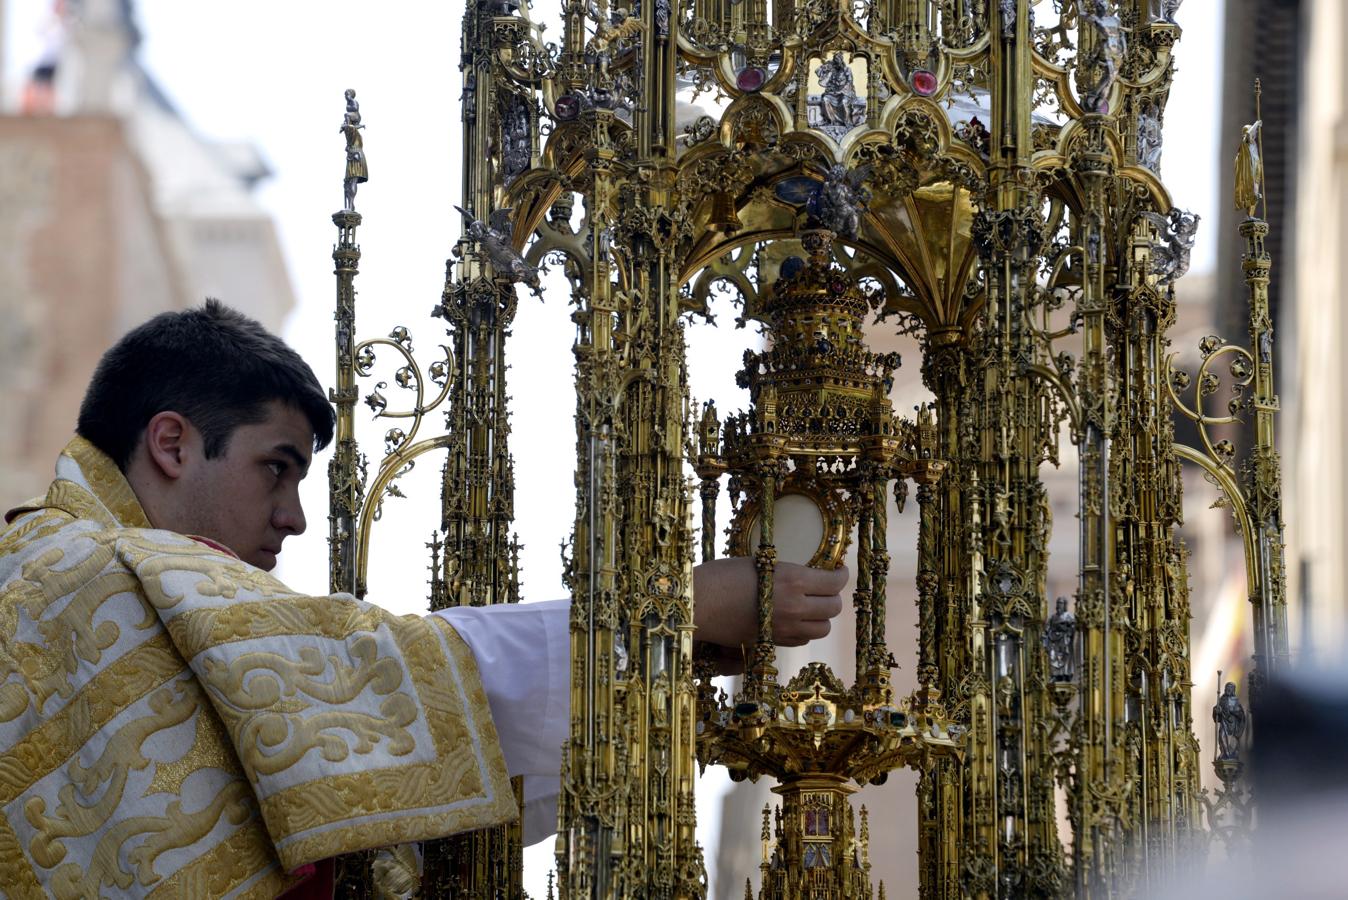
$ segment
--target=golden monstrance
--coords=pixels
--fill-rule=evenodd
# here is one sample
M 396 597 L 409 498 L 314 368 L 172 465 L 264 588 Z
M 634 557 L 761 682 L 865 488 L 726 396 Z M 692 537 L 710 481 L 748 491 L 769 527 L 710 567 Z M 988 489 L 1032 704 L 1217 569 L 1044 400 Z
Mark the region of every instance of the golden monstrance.
M 571 288 L 576 399 L 574 481 L 577 512 L 565 571 L 572 598 L 572 736 L 564 749 L 556 882 L 562 898 L 704 898 L 705 851 L 694 843 L 698 767 L 725 766 L 733 779 L 770 778 L 780 802 L 763 814 L 763 862 L 754 876 L 761 900 L 877 897 L 869 860 L 890 850 L 865 813 L 867 788 L 901 766 L 918 770 L 916 881 L 923 899 L 1141 896 L 1214 842 L 1237 848 L 1254 815 L 1244 783 L 1246 715 L 1257 732 L 1261 686 L 1288 661 L 1271 328 L 1257 124 L 1246 131 L 1239 184 L 1250 334 L 1238 342 L 1205 338 L 1198 372 L 1177 369 L 1167 335 L 1199 220 L 1175 206 L 1159 175 L 1163 121 L 1180 35 L 1170 3 L 1136 0 L 639 0 L 626 7 L 567 0 L 555 45 L 519 0 L 477 0 L 465 12 L 463 42 L 464 228 L 435 311 L 449 337 L 426 366 L 405 327 L 369 340 L 356 336 L 357 188 L 369 176 L 359 106 L 348 92 L 346 203 L 335 215 L 337 447 L 331 468 L 332 589 L 364 594 L 370 534 L 400 475 L 429 450 L 443 457 L 442 517 L 431 543 L 431 606 L 516 602 L 519 588 L 505 367 L 518 297 L 560 270 Z M 1202 791 L 1193 704 L 1189 611 L 1180 468 L 1195 465 L 1220 487 L 1244 542 L 1255 651 L 1242 697 L 1229 687 L 1218 702 L 1217 793 Z M 814 663 L 782 673 L 771 639 L 774 564 L 781 558 L 834 567 L 855 551 L 855 668 Z M 693 646 L 691 570 L 718 552 L 716 501 L 724 488 L 735 501 L 724 551 L 756 560 L 760 633 L 733 692 L 714 687 Z M 710 283 L 733 284 L 743 316 L 765 335 L 737 376 L 751 399 L 744 411 L 695 405 L 688 394 L 687 320 L 705 314 Z M 521 897 L 519 829 L 505 826 L 424 847 L 422 896 Z M 901 416 L 889 401 L 897 355 L 872 350 L 866 336 L 886 327 L 916 338 L 929 403 Z M 1073 597 L 1049 597 L 1046 574 L 1052 529 L 1075 529 L 1080 561 Z M 887 584 L 913 578 L 918 600 L 917 638 L 891 646 L 886 636 Z M 1054 521 L 1042 473 L 1065 456 L 1077 462 L 1075 519 Z M 342 896 L 379 896 L 393 864 L 356 856 L 341 861 Z M 890 571 L 889 515 L 917 517 L 916 571 Z M 353 424 L 363 403 L 388 427 L 367 466 Z M 890 677 L 898 658 L 916 672 L 917 691 L 900 695 Z M 392 384 L 372 378 L 376 359 L 396 365 Z

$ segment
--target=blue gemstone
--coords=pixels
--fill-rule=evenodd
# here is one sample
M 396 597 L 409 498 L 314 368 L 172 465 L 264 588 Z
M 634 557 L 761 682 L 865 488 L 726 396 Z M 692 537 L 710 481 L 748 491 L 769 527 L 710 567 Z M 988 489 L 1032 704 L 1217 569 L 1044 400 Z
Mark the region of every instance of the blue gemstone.
M 812 178 L 801 176 L 797 176 L 781 180 L 774 188 L 777 197 L 784 202 L 799 206 L 809 201 L 819 188 L 820 182 Z
M 790 256 L 785 259 L 781 265 L 780 272 L 782 278 L 792 279 L 804 269 L 805 263 L 803 259 L 797 256 Z

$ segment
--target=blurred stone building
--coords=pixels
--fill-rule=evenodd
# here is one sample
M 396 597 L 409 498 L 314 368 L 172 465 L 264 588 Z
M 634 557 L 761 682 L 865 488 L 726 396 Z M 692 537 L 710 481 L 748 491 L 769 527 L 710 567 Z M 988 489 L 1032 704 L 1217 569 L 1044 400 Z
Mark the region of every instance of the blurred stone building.
M 1348 322 L 1343 300 L 1348 289 L 1348 60 L 1348 9 L 1338 0 L 1305 0 L 1299 3 L 1297 59 L 1298 117 L 1289 125 L 1289 175 L 1284 184 L 1293 239 L 1283 270 L 1295 302 L 1284 302 L 1280 311 L 1281 339 L 1278 346 L 1283 410 L 1280 437 L 1283 458 L 1292 643 L 1304 656 L 1326 662 L 1343 661 L 1348 577 L 1348 460 L 1347 364 Z
M 0 405 L 0 498 L 15 503 L 44 489 L 53 460 L 73 431 L 78 405 L 98 355 L 131 327 L 160 311 L 183 308 L 218 295 L 275 329 L 295 302 L 272 222 L 253 196 L 252 187 L 269 172 L 257 152 L 247 145 L 214 142 L 196 134 L 137 60 L 139 37 L 130 0 L 70 0 L 53 4 L 50 33 L 43 57 L 32 61 L 29 81 L 0 120 L 0 379 L 5 385 L 5 402 Z

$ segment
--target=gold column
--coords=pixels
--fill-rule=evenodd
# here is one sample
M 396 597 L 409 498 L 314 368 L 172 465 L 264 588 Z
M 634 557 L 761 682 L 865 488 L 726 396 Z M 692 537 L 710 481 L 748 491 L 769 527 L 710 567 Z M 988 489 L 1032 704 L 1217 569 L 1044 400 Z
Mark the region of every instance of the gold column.
M 328 476 L 330 488 L 330 570 L 329 587 L 332 592 L 353 592 L 355 588 L 355 551 L 356 523 L 361 503 L 363 488 L 362 465 L 354 434 L 354 407 L 358 394 L 355 382 L 355 278 L 358 273 L 360 250 L 356 240 L 356 230 L 361 222 L 360 214 L 350 209 L 332 214 L 338 229 L 338 240 L 333 252 L 337 280 L 335 341 L 336 349 L 335 386 L 329 393 L 337 414 L 333 456 L 329 464 Z
M 1286 579 L 1283 563 L 1283 531 L 1280 459 L 1275 446 L 1274 417 L 1280 406 L 1274 389 L 1273 356 L 1273 324 L 1269 309 L 1267 292 L 1272 261 L 1263 244 L 1270 228 L 1265 221 L 1250 216 L 1238 228 L 1247 245 L 1242 262 L 1250 300 L 1249 331 L 1254 368 L 1252 405 L 1254 410 L 1254 448 L 1244 475 L 1245 493 L 1248 498 L 1249 526 L 1255 533 L 1256 554 L 1250 573 L 1250 599 L 1253 610 L 1254 636 L 1254 663 L 1250 678 L 1250 704 L 1257 717 L 1260 692 L 1269 675 L 1289 666 L 1289 641 L 1287 632 Z

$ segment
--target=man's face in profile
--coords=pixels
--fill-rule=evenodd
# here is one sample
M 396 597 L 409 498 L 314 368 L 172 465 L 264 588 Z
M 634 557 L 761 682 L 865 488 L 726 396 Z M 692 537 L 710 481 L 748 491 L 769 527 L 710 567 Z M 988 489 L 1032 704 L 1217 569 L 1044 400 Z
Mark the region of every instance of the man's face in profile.
M 265 570 L 274 569 L 284 538 L 304 532 L 306 523 L 299 497 L 299 482 L 306 476 L 312 455 L 314 432 L 307 418 L 299 409 L 276 400 L 267 405 L 267 417 L 261 422 L 236 427 L 223 454 L 211 460 L 199 455 L 183 488 L 190 492 L 192 533 L 225 545 L 245 561 Z

